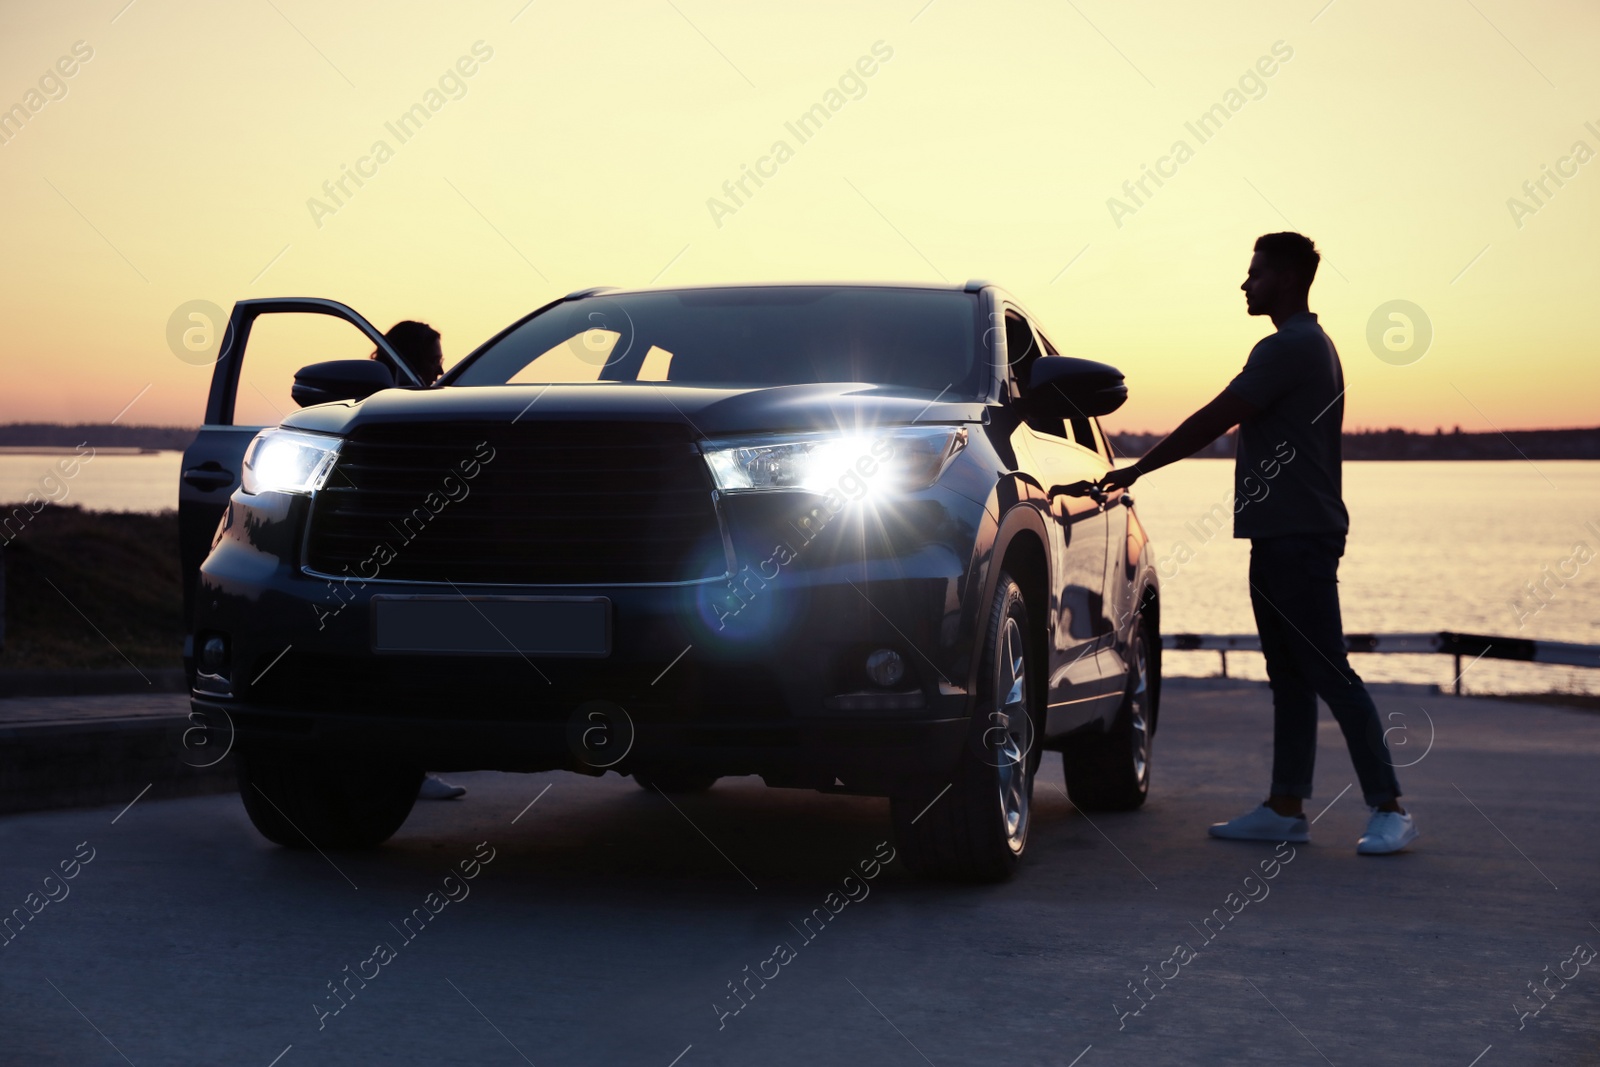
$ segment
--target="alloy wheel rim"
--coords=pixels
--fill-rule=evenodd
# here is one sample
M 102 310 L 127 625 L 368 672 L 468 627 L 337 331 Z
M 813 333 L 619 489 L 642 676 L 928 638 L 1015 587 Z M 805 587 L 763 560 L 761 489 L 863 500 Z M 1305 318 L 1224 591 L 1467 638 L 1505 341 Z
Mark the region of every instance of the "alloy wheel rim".
M 1150 740 L 1148 712 L 1148 678 L 1144 637 L 1136 638 L 1134 653 L 1134 678 L 1129 704 L 1130 709 L 1132 760 L 1136 780 L 1142 785 L 1148 776 Z
M 1020 627 L 1015 619 L 1009 616 L 1005 620 L 997 645 L 995 726 L 1004 731 L 1004 738 L 994 750 L 1001 809 L 1008 846 L 1019 854 L 1026 840 L 1030 800 L 1028 782 L 1029 736 L 1025 647 Z

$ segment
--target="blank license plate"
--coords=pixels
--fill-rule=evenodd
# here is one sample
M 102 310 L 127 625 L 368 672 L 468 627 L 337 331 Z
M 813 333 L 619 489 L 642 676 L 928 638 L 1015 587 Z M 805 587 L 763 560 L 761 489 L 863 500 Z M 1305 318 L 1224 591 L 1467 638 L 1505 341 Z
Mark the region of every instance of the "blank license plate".
M 610 653 L 610 602 L 608 598 L 414 596 L 404 597 L 378 595 L 372 598 L 373 646 L 376 652 L 497 655 L 549 655 L 603 657 Z

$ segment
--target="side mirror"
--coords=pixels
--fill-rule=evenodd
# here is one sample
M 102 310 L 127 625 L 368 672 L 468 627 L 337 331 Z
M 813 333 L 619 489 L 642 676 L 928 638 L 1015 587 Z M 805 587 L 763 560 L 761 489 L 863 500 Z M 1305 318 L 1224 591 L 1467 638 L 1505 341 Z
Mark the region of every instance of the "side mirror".
M 344 400 L 361 400 L 381 390 L 394 387 L 394 377 L 388 367 L 374 360 L 358 360 L 327 361 L 309 365 L 296 372 L 291 392 L 292 399 L 302 407 Z
M 1059 356 L 1041 356 L 1031 365 L 1026 402 L 1038 412 L 1064 418 L 1101 416 L 1115 411 L 1124 404 L 1129 394 L 1123 374 L 1111 365 L 1085 359 Z

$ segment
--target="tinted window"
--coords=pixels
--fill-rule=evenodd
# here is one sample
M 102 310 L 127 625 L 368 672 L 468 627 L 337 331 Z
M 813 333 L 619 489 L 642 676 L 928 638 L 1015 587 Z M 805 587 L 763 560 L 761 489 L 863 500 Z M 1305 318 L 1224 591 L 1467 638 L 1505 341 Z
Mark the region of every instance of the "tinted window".
M 1102 426 L 1097 419 L 1092 419 L 1092 423 L 1096 445 L 1096 450 L 1109 461 L 1114 461 L 1116 457 L 1114 449 Z
M 1025 319 L 1016 310 L 1007 309 L 1005 316 L 1005 331 L 1009 361 L 1016 386 L 1016 394 L 1020 395 L 1025 390 L 1030 379 L 1032 365 L 1042 353 L 1035 343 L 1033 332 Z
M 988 383 L 986 369 L 978 356 L 981 325 L 976 294 L 952 291 L 828 286 L 788 286 L 669 291 L 591 297 L 563 303 L 518 325 L 478 354 L 448 384 L 467 386 L 548 382 L 655 381 L 695 385 L 774 385 L 861 381 L 960 396 L 980 396 Z

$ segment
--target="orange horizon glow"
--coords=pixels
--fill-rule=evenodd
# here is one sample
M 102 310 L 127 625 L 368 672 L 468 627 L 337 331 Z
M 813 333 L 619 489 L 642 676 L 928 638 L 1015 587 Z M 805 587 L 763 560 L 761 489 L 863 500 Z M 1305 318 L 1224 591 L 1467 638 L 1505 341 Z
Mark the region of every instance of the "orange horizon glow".
M 91 9 L 7 8 L 0 19 L 0 163 L 6 255 L 0 269 L 6 372 L 0 422 L 121 423 L 198 425 L 211 372 L 168 349 L 169 318 L 188 301 L 317 295 L 345 301 L 381 328 L 409 317 L 441 330 L 447 366 L 533 307 L 577 288 L 828 278 L 957 282 L 984 277 L 1016 293 L 1065 352 L 1115 363 L 1128 375 L 1131 401 L 1105 421 L 1112 431 L 1163 432 L 1217 393 L 1272 324 L 1247 317 L 1238 287 L 1259 233 L 1301 229 L 1326 256 L 1310 301 L 1344 357 L 1347 429 L 1494 430 L 1594 427 L 1600 329 L 1586 309 L 1600 289 L 1600 106 L 1588 47 L 1600 31 L 1600 12 L 1584 5 L 1306 3 L 1118 6 L 1106 0 L 974 10 L 943 0 L 758 9 L 721 0 L 637 0 L 596 12 L 508 0 L 471 11 L 358 2 L 329 9 L 300 0 L 224 9 L 190 0 L 161 5 L 114 0 Z M 1433 338 L 1416 362 L 1381 360 L 1367 341 L 1373 313 L 1395 299 L 1424 308 Z

